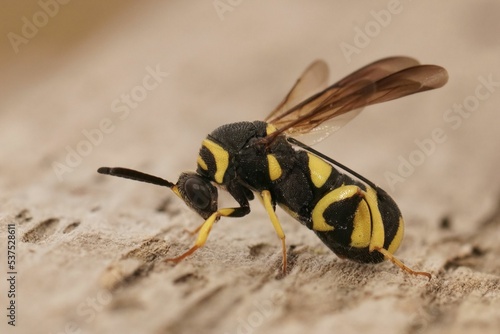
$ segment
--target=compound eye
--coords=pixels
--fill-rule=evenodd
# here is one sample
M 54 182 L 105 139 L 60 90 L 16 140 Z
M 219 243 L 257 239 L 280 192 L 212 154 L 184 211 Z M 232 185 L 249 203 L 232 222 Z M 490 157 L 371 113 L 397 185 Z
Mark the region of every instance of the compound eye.
M 187 198 L 195 208 L 202 210 L 210 206 L 212 199 L 212 185 L 206 181 L 197 176 L 188 177 L 185 181 L 184 186 L 185 194 Z

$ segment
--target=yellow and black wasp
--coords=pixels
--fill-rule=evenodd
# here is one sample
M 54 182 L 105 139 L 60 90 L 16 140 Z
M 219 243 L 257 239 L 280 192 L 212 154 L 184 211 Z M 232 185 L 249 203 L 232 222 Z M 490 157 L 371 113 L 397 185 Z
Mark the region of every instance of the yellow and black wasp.
M 404 223 L 400 211 L 394 201 L 386 192 L 364 177 L 294 138 L 291 136 L 315 132 L 328 135 L 333 127 L 328 120 L 345 122 L 358 114 L 361 109 L 366 106 L 441 87 L 447 82 L 448 76 L 444 68 L 433 65 L 420 65 L 416 60 L 406 57 L 389 57 L 372 63 L 358 70 L 327 88 L 328 66 L 321 60 L 312 63 L 299 78 L 287 96 L 264 121 L 240 122 L 224 125 L 216 129 L 204 139 L 198 156 L 196 172 L 183 172 L 175 184 L 161 178 L 130 169 L 102 167 L 98 169 L 99 173 L 122 177 L 168 187 L 205 220 L 195 231 L 198 235 L 194 246 L 178 257 L 166 259 L 178 263 L 204 245 L 214 223 L 222 217 L 243 217 L 250 212 L 249 202 L 256 195 L 260 198 L 281 241 L 283 257 L 282 270 L 286 274 L 287 258 L 284 233 L 275 212 L 276 204 L 316 234 L 324 244 L 340 257 L 364 263 L 377 263 L 387 259 L 409 273 L 431 277 L 430 273 L 414 271 L 393 256 L 403 239 Z M 228 191 L 240 206 L 232 208 L 218 208 L 218 196 L 217 187 Z M 341 173 L 337 168 L 349 174 Z

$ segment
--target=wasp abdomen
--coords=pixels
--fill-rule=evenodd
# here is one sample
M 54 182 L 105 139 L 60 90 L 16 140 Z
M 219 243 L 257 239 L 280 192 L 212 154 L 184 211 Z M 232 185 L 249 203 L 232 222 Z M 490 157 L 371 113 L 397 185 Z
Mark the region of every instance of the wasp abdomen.
M 391 254 L 396 251 L 402 239 L 404 224 L 399 210 L 396 204 L 388 194 L 380 188 L 367 185 L 339 172 L 330 164 L 318 157 L 302 150 L 293 151 L 293 166 L 287 166 L 292 158 L 283 156 L 277 161 L 282 165 L 286 166 L 287 173 L 281 180 L 272 184 L 271 189 L 275 199 L 288 213 L 315 232 L 322 241 L 340 257 L 367 263 L 375 263 L 383 261 L 384 257 L 381 253 L 373 250 L 381 248 L 388 250 Z

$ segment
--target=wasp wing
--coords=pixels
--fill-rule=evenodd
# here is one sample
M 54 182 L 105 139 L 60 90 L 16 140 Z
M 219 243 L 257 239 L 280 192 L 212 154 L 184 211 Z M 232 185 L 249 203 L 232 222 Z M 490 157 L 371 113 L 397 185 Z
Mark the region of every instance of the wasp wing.
M 292 107 L 298 104 L 308 97 L 326 88 L 328 83 L 329 70 L 327 64 L 322 60 L 316 60 L 308 66 L 297 80 L 292 88 L 282 101 L 278 105 L 264 120 L 268 121 L 279 118 Z
M 313 62 L 304 72 L 293 87 L 291 91 L 272 113 L 265 120 L 278 126 L 278 122 L 284 123 L 308 113 L 320 104 L 322 101 L 330 96 L 343 95 L 347 95 L 351 92 L 359 87 L 359 82 L 375 81 L 390 74 L 406 68 L 418 65 L 418 61 L 408 57 L 389 57 L 374 62 L 350 74 L 336 83 L 325 89 L 326 82 L 322 83 L 322 87 L 318 84 L 314 96 L 311 91 L 308 95 L 303 95 L 304 99 L 295 104 L 290 100 L 298 100 L 299 92 L 304 92 L 303 86 L 307 86 L 312 91 L 314 79 L 315 78 L 321 78 L 319 71 L 324 70 L 328 71 L 327 65 L 322 61 Z M 283 110 L 285 105 L 292 106 L 292 108 Z M 326 81 L 328 74 L 321 79 Z M 320 79 L 315 81 L 320 83 Z
M 406 57 L 390 57 L 372 63 L 349 75 L 333 85 L 303 101 L 287 111 L 270 118 L 269 122 L 279 129 L 270 136 L 274 137 L 281 133 L 293 134 L 302 134 L 307 133 L 317 128 L 326 121 L 344 115 L 340 118 L 345 123 L 357 115 L 364 106 L 392 100 L 400 97 L 440 87 L 446 83 L 448 76 L 446 70 L 438 66 L 432 65 L 419 65 L 416 60 Z

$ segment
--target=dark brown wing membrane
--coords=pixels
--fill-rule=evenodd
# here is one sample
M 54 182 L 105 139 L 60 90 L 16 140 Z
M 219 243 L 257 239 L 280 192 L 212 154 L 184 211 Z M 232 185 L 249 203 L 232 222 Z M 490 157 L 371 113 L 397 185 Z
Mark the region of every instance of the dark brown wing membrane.
M 278 130 L 270 136 L 274 137 L 281 133 L 295 134 L 306 133 L 317 127 L 325 121 L 344 114 L 350 111 L 369 105 L 392 100 L 404 96 L 441 87 L 447 82 L 448 76 L 446 70 L 438 66 L 432 65 L 418 65 L 417 61 L 411 58 L 403 57 L 393 57 L 383 59 L 368 65 L 353 73 L 331 86 L 305 100 L 287 111 L 270 118 L 268 122 L 272 123 Z
M 301 102 L 308 97 L 319 91 L 321 91 L 327 87 L 329 71 L 328 66 L 323 60 L 316 60 L 308 66 L 304 72 L 301 75 L 285 98 L 280 103 L 265 119 L 267 121 L 272 119 L 276 119 L 291 108 Z
M 296 119 L 308 113 L 321 103 L 325 99 L 329 96 L 343 95 L 347 95 L 354 90 L 359 88 L 359 84 L 369 81 L 373 82 L 388 75 L 409 67 L 415 66 L 419 64 L 415 59 L 407 57 L 390 57 L 379 60 L 359 69 L 327 88 L 321 91 L 320 90 L 327 86 L 325 82 L 323 87 L 317 88 L 315 95 L 302 96 L 305 98 L 300 103 L 294 104 L 290 103 L 289 96 L 297 96 L 297 90 L 303 91 L 300 87 L 302 83 L 313 81 L 311 80 L 303 80 L 303 78 L 312 76 L 311 72 L 317 73 L 321 68 L 316 63 L 321 62 L 327 70 L 326 64 L 322 61 L 318 61 L 314 62 L 308 67 L 297 81 L 290 92 L 278 106 L 265 120 L 276 125 L 278 121 L 286 122 L 292 119 Z M 282 110 L 285 104 L 294 108 Z M 318 73 L 314 77 L 321 77 Z

